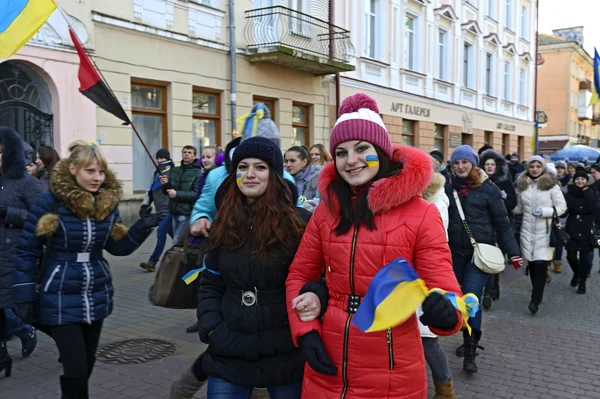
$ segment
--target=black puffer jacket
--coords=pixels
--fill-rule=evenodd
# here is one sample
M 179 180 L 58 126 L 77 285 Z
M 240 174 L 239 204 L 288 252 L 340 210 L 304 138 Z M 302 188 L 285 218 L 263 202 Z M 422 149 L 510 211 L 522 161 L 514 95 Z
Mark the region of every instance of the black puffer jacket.
M 591 232 L 597 211 L 597 193 L 591 188 L 584 190 L 574 185 L 569 185 L 565 196 L 568 210 L 568 214 L 566 230 L 570 238 L 567 248 L 569 250 L 591 250 Z
M 201 341 L 209 344 L 203 363 L 204 370 L 210 376 L 214 376 L 239 385 L 261 387 L 298 383 L 302 381 L 305 361 L 301 350 L 293 345 L 287 314 L 285 284 L 289 268 L 296 251 L 282 251 L 278 258 L 273 260 L 253 259 L 251 255 L 253 243 L 250 238 L 241 249 L 229 252 L 214 249 L 208 252 L 205 259 L 206 270 L 201 273 L 201 287 L 199 293 L 198 328 Z M 243 305 L 242 292 L 252 292 L 256 297 L 256 303 L 250 306 Z M 299 214 L 306 222 L 310 214 L 298 207 Z
M 169 212 L 174 215 L 190 216 L 194 205 L 198 197 L 198 188 L 200 177 L 203 172 L 202 168 L 198 163 L 197 158 L 190 164 L 184 165 L 182 161 L 181 166 L 171 169 L 168 179 L 168 185 L 164 188 L 171 188 L 177 191 L 176 198 L 170 198 L 169 203 Z
M 6 208 L 6 216 L 0 219 L 0 309 L 9 308 L 14 306 L 12 291 L 13 281 L 13 275 L 16 253 L 16 247 L 29 212 L 42 192 L 41 183 L 34 177 L 26 173 L 25 164 L 24 148 L 22 140 L 14 130 L 7 128 L 0 128 L 0 141 L 3 145 L 2 160 L 2 168 L 3 172 L 0 178 L 0 207 Z
M 489 177 L 494 184 L 500 189 L 501 193 L 504 192 L 503 199 L 506 209 L 509 215 L 509 220 L 512 211 L 517 205 L 517 198 L 510 171 L 504 156 L 493 149 L 490 149 L 483 152 L 480 157 L 480 168 L 484 169 L 485 162 L 490 159 L 495 160 L 496 168 L 494 175 Z
M 499 246 L 509 257 L 518 256 L 520 252 L 498 187 L 490 181 L 485 173 L 479 169 L 480 186 L 470 189 L 468 196 L 461 198 L 462 207 L 465 213 L 467 222 L 476 242 L 495 245 L 497 237 Z M 449 213 L 449 225 L 448 229 L 449 245 L 452 252 L 464 255 L 469 255 L 473 253 L 473 248 L 463 225 L 455 202 L 451 180 L 446 186 L 446 194 L 450 200 Z M 453 174 L 452 179 L 456 179 Z

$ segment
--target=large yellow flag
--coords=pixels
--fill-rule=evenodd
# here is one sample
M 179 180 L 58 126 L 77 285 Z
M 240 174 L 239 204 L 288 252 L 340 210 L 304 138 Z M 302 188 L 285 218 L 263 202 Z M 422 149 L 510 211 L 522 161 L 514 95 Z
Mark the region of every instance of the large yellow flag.
M 57 6 L 54 0 L 1 0 L 0 3 L 1 8 L 0 13 L 0 58 L 7 58 L 13 55 L 31 39 L 43 25 L 55 10 Z

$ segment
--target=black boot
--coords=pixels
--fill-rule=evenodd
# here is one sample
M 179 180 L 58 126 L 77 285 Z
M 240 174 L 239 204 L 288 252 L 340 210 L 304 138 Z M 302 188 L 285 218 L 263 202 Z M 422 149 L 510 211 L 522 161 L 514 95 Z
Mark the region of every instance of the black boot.
M 578 286 L 579 282 L 579 277 L 578 279 L 577 275 L 574 275 L 571 280 L 570 282 L 570 286 L 574 288 Z
M 485 348 L 478 346 L 482 334 L 480 330 L 472 329 L 472 333 L 470 336 L 467 330 L 463 331 L 464 347 L 464 351 L 463 370 L 470 373 L 477 373 L 478 369 L 475 361 L 477 354 L 477 349 L 479 348 L 483 350 Z
M 538 311 L 539 306 L 536 302 L 532 301 L 529 304 L 528 308 L 531 314 L 536 314 Z
M 62 399 L 89 399 L 88 390 L 88 385 L 87 378 L 67 377 L 61 375 L 60 382 L 62 395 L 61 396 Z
M 3 370 L 6 378 L 11 376 L 12 360 L 8 353 L 5 341 L 0 341 L 0 374 Z M 0 311 L 4 312 L 1 308 Z

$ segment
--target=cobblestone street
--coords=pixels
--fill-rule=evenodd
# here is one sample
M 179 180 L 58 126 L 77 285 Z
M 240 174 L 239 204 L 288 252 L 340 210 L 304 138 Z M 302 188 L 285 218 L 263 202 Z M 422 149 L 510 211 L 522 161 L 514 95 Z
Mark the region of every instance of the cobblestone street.
M 594 268 L 587 296 L 578 295 L 567 285 L 571 275 L 568 266 L 561 275 L 552 274 L 553 282 L 548 285 L 544 301 L 537 316 L 531 316 L 527 309 L 530 291 L 529 279 L 520 272 L 507 269 L 504 274 L 501 297 L 484 316 L 484 334 L 481 344 L 485 349 L 478 358 L 479 373 L 469 377 L 461 371 L 462 360 L 454 356 L 454 350 L 461 340 L 459 335 L 442 340 L 450 361 L 458 398 L 600 398 L 600 281 L 598 266 Z M 196 334 L 186 334 L 184 329 L 196 319 L 194 311 L 171 310 L 154 307 L 148 302 L 148 290 L 155 275 L 144 271 L 138 267 L 139 261 L 146 260 L 154 241 L 146 243 L 134 256 L 126 258 L 109 257 L 116 283 L 115 306 L 114 313 L 105 323 L 100 346 L 121 340 L 139 338 L 168 340 L 177 347 L 176 354 L 162 359 L 134 365 L 116 365 L 97 362 L 91 382 L 90 394 L 92 398 L 167 398 L 170 384 L 195 358 L 204 348 Z M 55 346 L 47 336 L 39 334 L 40 341 L 36 350 L 29 359 L 20 358 L 20 343 L 17 338 L 9 342 L 9 350 L 14 359 L 13 376 L 7 379 L 0 378 L 0 398 L 14 399 L 59 398 L 58 376 L 62 373 Z

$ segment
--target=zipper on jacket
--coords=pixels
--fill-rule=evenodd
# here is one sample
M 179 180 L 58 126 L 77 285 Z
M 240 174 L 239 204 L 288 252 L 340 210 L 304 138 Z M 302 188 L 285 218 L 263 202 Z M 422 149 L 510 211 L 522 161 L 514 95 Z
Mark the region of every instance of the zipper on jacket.
M 88 291 L 90 286 L 91 274 L 88 265 L 88 263 L 83 263 L 83 265 L 86 277 L 85 285 L 83 295 L 84 304 L 85 306 L 86 320 L 88 324 L 91 324 L 91 311 L 90 304 L 88 296 Z
M 92 225 L 90 217 L 86 218 L 87 229 L 86 244 L 84 248 L 83 252 L 88 252 L 92 241 Z
M 353 313 L 348 312 L 348 317 L 345 325 L 344 336 L 343 351 L 342 368 L 343 388 L 341 396 L 341 399 L 344 399 L 346 395 L 348 387 L 347 371 L 348 361 L 348 352 L 350 323 L 351 323 L 353 317 Z M 353 235 L 350 259 L 350 273 L 349 271 L 350 286 L 352 295 L 355 295 L 354 276 L 354 261 L 356 245 L 358 230 L 358 226 L 355 226 Z
M 51 283 L 53 280 L 55 276 L 60 270 L 61 265 L 58 265 L 53 271 L 51 274 L 49 279 L 46 284 L 44 288 L 44 291 L 47 292 Z
M 389 368 L 390 370 L 394 370 L 394 362 L 393 347 L 393 343 L 392 332 L 391 328 L 387 328 L 387 342 L 388 346 L 389 364 Z

